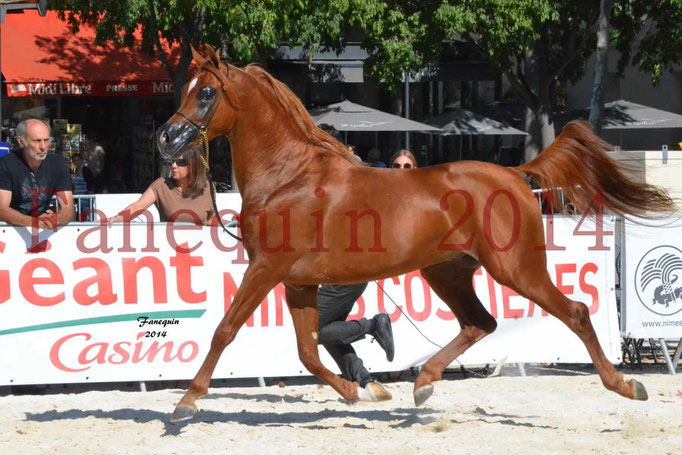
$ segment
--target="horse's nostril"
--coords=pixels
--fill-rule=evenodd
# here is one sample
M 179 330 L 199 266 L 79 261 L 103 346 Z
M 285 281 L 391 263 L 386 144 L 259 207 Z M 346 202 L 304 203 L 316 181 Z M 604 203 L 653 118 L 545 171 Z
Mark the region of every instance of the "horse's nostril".
M 167 143 L 169 140 L 169 136 L 167 132 L 163 132 L 160 136 L 160 138 L 159 139 L 161 143 Z

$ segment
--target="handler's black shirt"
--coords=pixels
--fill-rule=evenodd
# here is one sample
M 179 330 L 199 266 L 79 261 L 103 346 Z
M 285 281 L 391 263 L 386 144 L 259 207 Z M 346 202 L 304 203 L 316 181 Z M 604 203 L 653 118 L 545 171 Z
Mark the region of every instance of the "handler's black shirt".
M 48 153 L 38 170 L 33 172 L 23 158 L 23 150 L 17 150 L 0 158 L 0 190 L 12 191 L 10 207 L 26 215 L 37 216 L 43 213 L 49 208 L 53 195 L 60 191 L 72 191 L 69 168 L 64 159 L 58 155 Z

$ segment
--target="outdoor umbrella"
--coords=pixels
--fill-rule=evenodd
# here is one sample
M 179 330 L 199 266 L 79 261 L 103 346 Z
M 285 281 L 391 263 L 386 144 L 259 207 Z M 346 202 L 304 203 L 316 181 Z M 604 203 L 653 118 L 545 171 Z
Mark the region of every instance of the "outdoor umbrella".
M 444 136 L 452 136 L 456 135 L 460 136 L 459 146 L 460 148 L 460 159 L 462 159 L 462 150 L 463 136 L 486 135 L 527 135 L 527 133 L 519 130 L 488 117 L 460 108 L 446 108 L 444 112 L 427 120 L 426 123 L 441 129 L 441 133 L 435 133 Z
M 309 111 L 314 120 L 316 125 L 327 124 L 339 131 L 366 131 L 371 132 L 404 131 L 439 132 L 439 128 L 394 115 L 368 107 L 347 101 L 341 102 L 318 108 Z
M 674 113 L 634 103 L 622 99 L 604 104 L 604 117 L 602 129 L 649 129 L 672 128 L 682 128 L 682 116 Z M 589 109 L 587 109 L 587 115 L 589 115 Z
M 628 131 L 651 130 L 682 128 L 682 115 L 627 101 L 622 99 L 604 104 L 602 131 L 618 132 L 618 142 L 622 147 L 623 141 L 623 133 Z M 588 107 L 583 109 L 575 109 L 557 113 L 557 125 L 563 128 L 565 124 L 574 119 L 589 119 L 590 109 Z
M 458 109 L 450 109 L 440 114 L 425 121 L 425 123 L 436 127 L 442 129 L 441 135 L 527 135 L 527 133 L 519 130 L 487 117 L 464 109 L 456 108 Z

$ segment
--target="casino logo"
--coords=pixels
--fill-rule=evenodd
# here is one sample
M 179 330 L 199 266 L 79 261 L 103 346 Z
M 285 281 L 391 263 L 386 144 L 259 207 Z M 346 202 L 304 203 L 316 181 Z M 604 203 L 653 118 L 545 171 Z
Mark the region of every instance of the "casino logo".
M 635 284 L 638 297 L 641 302 L 647 309 L 656 314 L 666 316 L 672 315 L 682 310 L 682 280 L 678 281 L 682 272 L 682 251 L 672 246 L 658 246 L 645 254 L 640 261 L 635 272 Z

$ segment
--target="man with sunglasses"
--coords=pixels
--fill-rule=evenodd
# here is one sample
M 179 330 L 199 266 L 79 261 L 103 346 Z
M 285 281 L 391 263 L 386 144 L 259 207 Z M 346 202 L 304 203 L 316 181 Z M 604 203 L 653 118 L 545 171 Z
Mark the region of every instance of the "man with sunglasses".
M 73 217 L 74 207 L 69 167 L 61 156 L 48 153 L 50 138 L 50 127 L 40 119 L 27 119 L 18 124 L 16 130 L 17 140 L 21 149 L 8 154 L 0 158 L 0 220 L 18 226 L 35 226 L 42 229 L 56 229 L 58 225 L 67 224 Z M 55 194 L 60 208 L 59 213 L 52 204 Z

